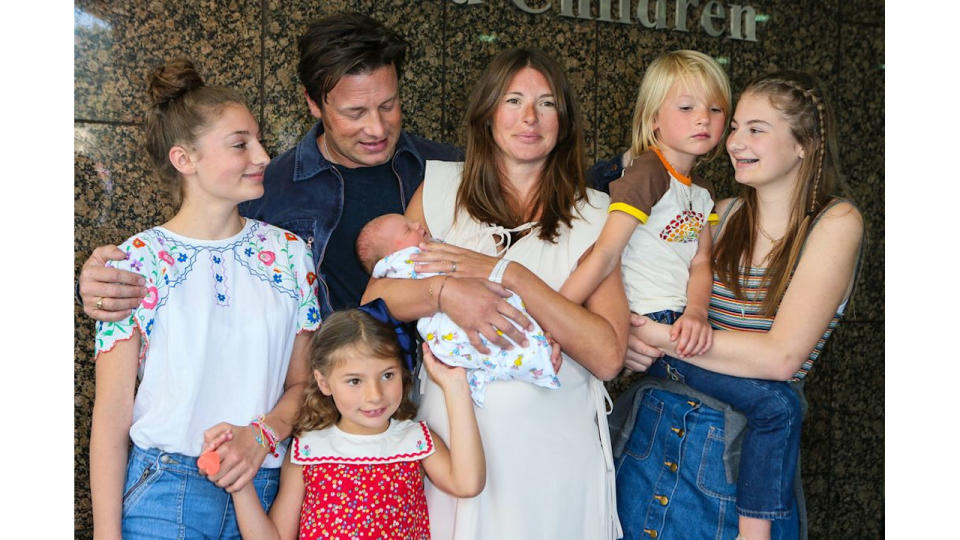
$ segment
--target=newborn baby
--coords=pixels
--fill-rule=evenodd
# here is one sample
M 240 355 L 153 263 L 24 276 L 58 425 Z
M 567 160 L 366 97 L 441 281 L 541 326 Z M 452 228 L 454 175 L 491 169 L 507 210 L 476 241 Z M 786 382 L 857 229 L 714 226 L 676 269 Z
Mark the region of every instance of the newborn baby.
M 420 319 L 417 324 L 418 332 L 438 359 L 447 364 L 466 368 L 472 399 L 478 407 L 483 407 L 486 384 L 495 380 L 519 380 L 554 389 L 559 388 L 560 384 L 550 360 L 551 348 L 539 324 L 527 313 L 519 296 L 512 293 L 507 301 L 533 321 L 533 329 L 528 331 L 518 327 L 530 341 L 527 347 L 516 345 L 507 351 L 481 337 L 484 346 L 490 349 L 490 354 L 481 354 L 471 344 L 465 332 L 442 312 Z M 429 240 L 426 230 L 422 225 L 399 214 L 387 214 L 370 221 L 357 237 L 357 254 L 365 269 L 375 278 L 404 278 L 419 279 L 440 275 L 436 273 L 417 273 L 410 255 L 420 252 L 419 243 Z

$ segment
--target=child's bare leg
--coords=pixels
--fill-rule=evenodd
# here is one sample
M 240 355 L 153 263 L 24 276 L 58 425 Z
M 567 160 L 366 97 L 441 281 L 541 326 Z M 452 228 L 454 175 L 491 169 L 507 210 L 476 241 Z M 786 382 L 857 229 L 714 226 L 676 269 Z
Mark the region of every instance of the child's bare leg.
M 743 516 L 739 516 L 739 534 L 738 538 L 742 538 L 746 540 L 771 540 L 771 521 L 767 520 Z

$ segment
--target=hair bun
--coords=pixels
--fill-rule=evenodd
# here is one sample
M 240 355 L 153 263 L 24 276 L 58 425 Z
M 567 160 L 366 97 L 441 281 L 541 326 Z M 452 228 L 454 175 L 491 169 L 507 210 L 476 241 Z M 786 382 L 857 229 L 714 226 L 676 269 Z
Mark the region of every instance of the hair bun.
M 191 61 L 186 59 L 176 59 L 154 69 L 148 77 L 148 90 L 153 106 L 162 107 L 173 101 L 178 99 L 188 92 L 204 86 L 204 82 Z

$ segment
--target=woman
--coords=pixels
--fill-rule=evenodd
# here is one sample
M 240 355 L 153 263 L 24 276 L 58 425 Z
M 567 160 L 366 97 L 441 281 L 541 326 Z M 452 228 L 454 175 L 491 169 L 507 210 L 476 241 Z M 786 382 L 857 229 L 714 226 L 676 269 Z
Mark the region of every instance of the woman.
M 757 78 L 745 88 L 733 117 L 727 147 L 742 193 L 738 199 L 721 201 L 716 208 L 721 217 L 714 249 L 714 282 L 708 317 L 716 329 L 713 346 L 704 354 L 684 359 L 698 368 L 738 377 L 791 382 L 802 397 L 802 382 L 842 314 L 853 287 L 863 232 L 863 219 L 852 203 L 833 197 L 839 182 L 836 127 L 820 82 L 806 73 L 784 72 Z M 737 423 L 728 409 L 725 425 L 722 404 L 677 383 L 685 375 L 680 373 L 671 381 L 643 380 L 638 391 L 618 401 L 618 416 L 636 420 L 632 431 L 614 445 L 624 451 L 617 461 L 618 503 L 626 539 L 670 536 L 731 538 L 738 535 L 736 487 L 726 469 L 735 469 L 734 447 L 724 445 L 737 436 L 730 430 Z M 660 351 L 670 355 L 678 354 L 665 325 L 635 317 L 626 364 L 627 369 L 645 371 Z M 767 538 L 795 538 L 804 533 L 802 504 L 785 519 L 740 519 L 738 532 L 751 540 Z
M 511 380 L 489 385 L 485 406 L 476 410 L 487 461 L 487 487 L 474 499 L 456 499 L 428 487 L 427 492 L 433 538 L 615 538 L 620 534 L 614 503 L 612 463 L 606 430 L 606 394 L 600 379 L 611 379 L 620 370 L 626 345 L 628 314 L 619 269 L 602 282 L 582 307 L 571 303 L 556 292 L 598 235 L 606 217 L 607 197 L 584 186 L 581 126 L 574 95 L 561 68 L 542 52 L 526 49 L 504 51 L 493 59 L 473 90 L 467 112 L 468 141 L 465 164 L 429 162 L 425 179 L 408 208 L 407 216 L 426 225 L 432 235 L 445 240 L 446 244 L 431 243 L 419 259 L 418 271 L 447 273 L 423 280 L 372 279 L 362 301 L 383 297 L 396 317 L 409 320 L 444 311 L 462 328 L 472 328 L 489 340 L 509 346 L 502 333 L 520 341 L 522 337 L 507 319 L 524 320 L 504 299 L 493 313 L 471 314 L 471 292 L 481 287 L 505 293 L 491 278 L 523 297 L 530 315 L 560 343 L 564 360 L 558 373 L 562 386 L 558 391 Z M 432 381 L 422 380 L 421 416 L 444 437 L 445 411 L 441 391 Z M 485 349 L 478 338 L 474 345 Z

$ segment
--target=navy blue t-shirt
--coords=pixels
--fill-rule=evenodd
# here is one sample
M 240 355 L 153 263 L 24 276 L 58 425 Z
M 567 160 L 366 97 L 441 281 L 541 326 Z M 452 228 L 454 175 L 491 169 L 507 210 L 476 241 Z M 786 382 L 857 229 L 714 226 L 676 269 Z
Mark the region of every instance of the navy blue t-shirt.
M 339 222 L 332 232 L 320 268 L 329 288 L 331 305 L 334 310 L 356 307 L 371 276 L 363 268 L 356 255 L 355 244 L 360 230 L 371 220 L 386 213 L 403 213 L 399 182 L 389 162 L 379 166 L 351 168 L 336 166 L 344 181 L 344 208 Z

